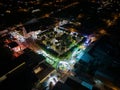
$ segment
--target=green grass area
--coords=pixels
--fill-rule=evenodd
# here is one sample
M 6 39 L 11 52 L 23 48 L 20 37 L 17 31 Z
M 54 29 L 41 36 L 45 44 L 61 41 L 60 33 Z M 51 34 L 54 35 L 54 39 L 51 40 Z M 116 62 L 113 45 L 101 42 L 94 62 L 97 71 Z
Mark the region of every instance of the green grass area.
M 46 62 L 53 66 L 55 68 L 56 68 L 59 62 L 59 60 L 55 59 L 54 60 L 47 58 L 46 57 Z

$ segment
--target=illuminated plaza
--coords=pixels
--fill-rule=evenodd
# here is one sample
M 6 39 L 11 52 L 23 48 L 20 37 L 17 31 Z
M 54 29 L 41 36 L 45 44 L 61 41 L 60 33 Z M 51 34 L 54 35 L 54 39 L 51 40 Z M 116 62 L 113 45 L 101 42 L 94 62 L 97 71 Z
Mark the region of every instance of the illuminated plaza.
M 38 35 L 37 41 L 39 46 L 40 44 L 41 49 L 45 51 L 43 51 L 43 55 L 44 55 L 49 58 L 46 58 L 46 61 L 51 64 L 55 67 L 56 67 L 57 63 L 60 61 L 68 61 L 75 58 L 73 58 L 74 56 L 72 54 L 76 52 L 73 51 L 76 49 L 82 49 L 80 50 L 84 49 L 79 47 L 83 44 L 83 37 L 85 40 L 84 36 L 81 35 L 76 32 L 72 32 L 64 30 L 56 29 L 56 28 L 53 30 L 44 32 L 44 34 L 41 33 L 39 34 Z M 71 54 L 72 55 L 72 56 L 71 58 Z M 83 47 L 85 47 L 84 45 Z

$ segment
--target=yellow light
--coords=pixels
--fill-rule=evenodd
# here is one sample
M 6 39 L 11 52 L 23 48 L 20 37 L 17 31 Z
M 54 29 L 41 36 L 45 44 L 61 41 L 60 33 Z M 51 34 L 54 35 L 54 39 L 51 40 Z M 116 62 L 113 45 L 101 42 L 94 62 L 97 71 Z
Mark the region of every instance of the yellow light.
M 85 48 L 85 46 L 84 45 L 80 45 L 79 48 L 84 50 Z

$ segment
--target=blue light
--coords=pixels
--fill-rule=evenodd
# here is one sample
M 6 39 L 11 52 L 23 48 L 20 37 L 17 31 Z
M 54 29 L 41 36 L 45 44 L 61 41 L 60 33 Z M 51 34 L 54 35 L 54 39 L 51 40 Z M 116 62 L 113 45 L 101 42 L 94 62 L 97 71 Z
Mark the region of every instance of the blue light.
M 93 86 L 90 84 L 84 81 L 83 80 L 81 84 L 91 90 L 92 90 Z
M 87 35 L 82 35 L 86 38 L 89 36 Z

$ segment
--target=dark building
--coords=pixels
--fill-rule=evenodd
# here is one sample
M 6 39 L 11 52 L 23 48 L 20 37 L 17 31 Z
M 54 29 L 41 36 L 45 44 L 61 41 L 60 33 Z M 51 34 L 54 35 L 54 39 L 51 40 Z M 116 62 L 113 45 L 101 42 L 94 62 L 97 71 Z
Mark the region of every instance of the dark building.
M 111 40 L 109 37 L 102 37 L 90 51 L 89 54 L 94 57 L 95 60 L 94 64 L 96 63 L 97 72 L 96 70 L 95 73 L 95 77 L 98 77 L 102 79 L 103 81 L 103 82 L 107 80 L 108 80 L 108 81 L 113 83 L 113 85 L 120 86 L 120 77 L 119 79 L 120 73 L 119 74 L 120 70 L 120 61 L 118 53 L 119 55 L 120 51 L 119 53 L 119 47 L 113 45 L 114 42 L 112 41 Z
M 6 71 L 0 78 L 0 86 L 1 90 L 9 90 L 7 89 L 14 90 L 31 90 L 36 81 L 39 79 L 35 74 L 33 70 L 34 70 L 34 67 L 40 63 L 42 63 L 44 61 L 44 57 L 41 55 L 39 55 L 35 53 L 29 49 L 25 49 L 23 54 L 21 55 L 17 58 L 10 62 L 12 62 L 12 67 L 9 63 L 6 67 L 9 67 L 10 69 L 3 68 L 3 72 L 4 70 Z M 13 65 L 14 64 L 16 65 Z
M 57 83 L 52 90 L 73 90 L 66 84 L 64 84 L 60 82 L 57 82 Z
M 93 86 L 91 86 L 88 87 L 81 84 L 84 82 L 80 80 L 75 78 L 76 77 L 68 77 L 66 81 L 64 83 L 60 82 L 58 82 L 52 90 L 90 90 L 90 88 L 88 88 Z
M 39 54 L 39 55 L 30 49 L 28 48 L 24 50 L 24 54 L 20 56 L 22 57 L 20 58 L 23 58 L 28 66 L 32 68 L 39 64 L 39 63 L 44 61 L 45 59 L 45 57 L 43 55 Z
M 75 66 L 75 71 L 77 75 L 77 76 L 82 77 L 84 77 L 81 79 L 85 80 L 87 79 L 88 82 L 91 82 L 91 79 L 92 79 L 92 80 L 94 84 L 94 79 L 93 79 L 92 78 L 94 78 L 101 80 L 103 83 L 111 88 L 116 87 L 116 88 L 120 87 L 120 77 L 119 79 L 120 73 L 119 74 L 120 70 L 120 61 L 119 56 L 118 54 L 120 53 L 118 49 L 119 49 L 116 45 L 116 48 L 111 41 L 110 37 L 108 36 L 104 36 L 102 37 L 96 42 L 90 46 L 89 46 L 85 52 L 85 54 L 81 57 L 79 61 Z M 86 78 L 86 79 L 82 79 L 85 78 Z

